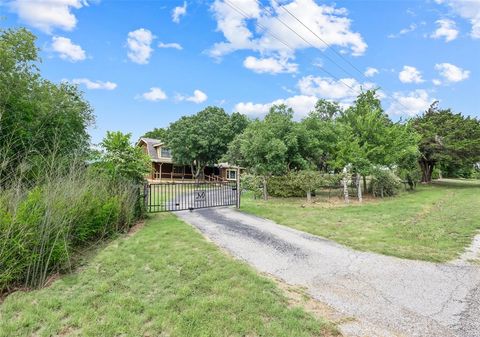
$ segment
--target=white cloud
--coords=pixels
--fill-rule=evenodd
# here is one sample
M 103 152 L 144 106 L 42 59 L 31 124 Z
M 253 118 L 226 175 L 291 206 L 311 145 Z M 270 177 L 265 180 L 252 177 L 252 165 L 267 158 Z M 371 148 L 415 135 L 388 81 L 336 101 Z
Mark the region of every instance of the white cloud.
M 86 58 L 86 54 L 84 50 L 80 46 L 75 44 L 68 38 L 56 36 L 52 38 L 52 49 L 59 54 L 60 58 L 74 62 L 81 61 Z
M 180 44 L 176 43 L 166 43 L 160 42 L 158 45 L 159 48 L 170 48 L 180 50 L 184 49 L 183 48 Z
M 128 33 L 127 42 L 128 50 L 129 48 L 128 55 L 129 59 L 134 62 L 140 64 L 147 64 L 151 55 L 153 51 L 151 44 L 155 37 L 148 29 L 141 28 L 134 31 Z
M 269 110 L 272 105 L 277 104 L 284 104 L 290 107 L 294 110 L 295 114 L 295 118 L 299 119 L 300 118 L 305 116 L 311 111 L 312 111 L 318 98 L 314 96 L 301 95 L 297 95 L 284 99 L 278 99 L 269 103 L 265 103 L 241 102 L 235 105 L 234 110 L 246 115 L 255 116 L 261 116 L 266 114 Z
M 414 67 L 412 66 L 404 66 L 402 71 L 399 74 L 399 80 L 403 83 L 420 83 L 425 81 L 422 78 L 421 72 Z
M 449 63 L 435 64 L 435 70 L 438 71 L 440 76 L 444 78 L 444 82 L 446 83 L 459 82 L 464 80 L 468 78 L 470 74 L 470 70 L 465 70 L 459 67 Z M 434 85 L 439 85 L 443 83 L 438 79 L 434 80 Z
M 112 90 L 116 89 L 117 85 L 116 83 L 108 81 L 105 82 L 101 81 L 91 81 L 90 79 L 84 78 L 77 78 L 79 79 L 74 79 L 73 78 L 72 83 L 77 84 L 81 84 L 85 85 L 87 89 L 94 90 L 100 89 L 101 90 Z
M 386 112 L 391 115 L 410 116 L 414 116 L 419 114 L 425 111 L 435 99 L 429 96 L 429 94 L 426 90 L 420 89 L 410 92 L 406 93 L 396 92 L 393 95 L 394 100 L 389 107 Z
M 205 93 L 200 90 L 196 89 L 193 94 L 192 96 L 186 96 L 178 94 L 176 97 L 176 100 L 179 101 L 189 101 L 198 104 L 203 102 L 207 100 L 209 98 L 208 97 Z
M 327 77 L 315 77 L 310 75 L 302 78 L 298 81 L 297 85 L 302 95 L 311 96 L 338 101 L 343 105 L 347 105 L 351 104 L 361 91 L 375 88 L 375 84 L 368 82 L 364 83 L 360 83 L 356 80 L 352 78 L 345 78 L 337 80 Z
M 409 25 L 409 27 L 402 29 L 396 34 L 390 34 L 386 37 L 393 39 L 393 38 L 397 38 L 403 35 L 407 34 L 416 30 L 417 29 L 417 25 L 414 23 L 413 23 Z
M 244 67 L 253 71 L 257 73 L 268 73 L 272 74 L 285 73 L 294 73 L 298 71 L 298 64 L 293 63 L 289 63 L 285 58 L 279 60 L 275 58 L 257 58 L 252 56 L 248 56 L 243 63 Z
M 371 67 L 368 67 L 364 73 L 365 76 L 368 77 L 372 77 L 378 74 L 379 72 L 379 70 L 375 68 Z
M 8 3 L 10 8 L 10 9 L 18 14 L 19 18 L 26 23 L 47 33 L 51 33 L 54 28 L 58 28 L 69 31 L 76 27 L 77 21 L 76 17 L 71 12 L 72 9 L 78 9 L 84 6 L 88 6 L 87 0 L 15 0 Z
M 184 1 L 183 6 L 178 6 L 173 9 L 172 14 L 172 21 L 176 23 L 179 23 L 182 16 L 186 15 L 187 9 L 187 5 L 186 1 Z
M 271 102 L 264 103 L 244 102 L 240 102 L 235 105 L 235 110 L 248 115 L 261 116 L 268 112 L 271 106 L 275 104 L 284 104 L 293 108 L 296 118 L 301 118 L 307 115 L 314 107 L 316 102 L 320 98 L 339 102 L 343 108 L 349 107 L 361 91 L 371 89 L 375 87 L 375 83 L 358 83 L 355 79 L 347 78 L 337 80 L 326 77 L 317 77 L 310 75 L 302 78 L 298 81 L 297 86 L 301 94 L 285 98 L 275 100 Z M 379 98 L 383 98 L 383 92 L 377 92 Z
M 480 39 L 480 0 L 472 0 L 468 1 L 462 0 L 436 0 L 437 3 L 442 4 L 442 3 L 446 4 L 458 15 L 463 18 L 468 20 L 472 26 L 470 34 L 472 38 Z
M 223 0 L 215 0 L 211 8 L 217 22 L 217 30 L 224 34 L 225 41 L 215 43 L 209 51 L 210 56 L 218 58 L 238 50 L 250 50 L 260 53 L 262 59 L 274 58 L 278 61 L 286 62 L 294 58 L 296 50 L 314 47 L 321 50 L 325 50 L 327 46 L 293 17 L 281 8 L 283 7 L 287 9 L 327 43 L 332 46 L 342 47 L 342 51 L 348 50 L 354 56 L 362 55 L 368 47 L 360 33 L 351 30 L 351 21 L 348 17 L 346 9 L 325 5 L 319 5 L 313 0 L 290 0 L 289 2 L 280 4 L 272 2 L 269 10 L 261 9 L 256 0 L 231 0 L 227 3 Z M 280 22 L 280 20 L 304 37 L 305 41 Z M 246 18 L 229 5 L 230 4 L 245 14 Z M 286 42 L 287 46 L 271 36 L 276 36 L 279 40 Z M 257 25 L 266 29 L 251 29 Z
M 146 100 L 155 102 L 167 99 L 167 96 L 165 92 L 161 89 L 157 87 L 151 87 L 149 91 L 142 94 L 141 97 L 142 98 Z
M 436 39 L 445 38 L 445 42 L 449 42 L 455 40 L 457 37 L 459 32 L 457 29 L 456 24 L 453 20 L 447 19 L 441 19 L 436 21 L 436 24 L 439 26 L 431 36 L 432 38 Z

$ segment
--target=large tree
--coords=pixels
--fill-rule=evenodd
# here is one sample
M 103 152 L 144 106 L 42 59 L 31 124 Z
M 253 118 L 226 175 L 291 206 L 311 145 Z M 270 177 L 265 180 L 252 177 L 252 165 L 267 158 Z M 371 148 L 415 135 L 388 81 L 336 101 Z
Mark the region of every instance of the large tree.
M 459 113 L 454 113 L 449 109 L 439 109 L 438 102 L 434 102 L 426 112 L 422 115 L 413 119 L 413 125 L 421 137 L 419 144 L 420 154 L 419 163 L 422 170 L 422 182 L 427 183 L 431 182 L 433 169 L 440 164 L 444 166 L 457 167 L 473 166 L 476 162 L 480 161 L 480 122 L 477 118 L 466 117 Z
M 287 166 L 287 154 L 288 148 L 282 140 L 276 137 L 275 131 L 263 121 L 255 120 L 248 126 L 242 134 L 238 135 L 230 145 L 226 158 L 229 161 L 247 168 L 254 174 L 262 177 L 263 187 L 263 197 L 267 200 L 267 178 L 274 174 L 282 174 L 286 172 Z
M 19 170 L 31 180 L 41 178 L 50 164 L 57 167 L 63 163 L 68 164 L 70 158 L 86 152 L 89 142 L 87 127 L 93 123 L 94 119 L 90 105 L 83 98 L 77 87 L 66 84 L 55 84 L 42 78 L 37 66 L 39 62 L 38 50 L 35 44 L 35 35 L 24 29 L 0 30 L 0 184 L 4 183 L 16 176 Z
M 234 137 L 234 133 L 231 128 L 230 118 L 222 108 L 210 106 L 192 116 L 185 116 L 170 125 L 166 134 L 166 141 L 172 152 L 173 160 L 177 163 L 191 166 L 192 172 L 197 179 L 202 175 L 206 166 L 217 163 L 222 156 L 227 152 L 228 145 Z
M 142 136 L 145 137 L 155 139 L 157 139 L 163 141 L 166 139 L 167 130 L 164 128 L 155 128 L 152 130 L 147 132 Z
M 324 120 L 330 120 L 334 119 L 339 116 L 343 113 L 343 110 L 340 105 L 336 102 L 329 101 L 324 99 L 319 99 L 316 103 L 313 111 L 312 112 L 316 117 L 321 119 Z
M 359 95 L 352 106 L 346 110 L 338 120 L 349 128 L 349 142 L 355 145 L 358 149 L 354 151 L 348 151 L 348 156 L 355 154 L 356 162 L 352 162 L 353 169 L 363 175 L 363 177 L 371 172 L 372 168 L 380 166 L 392 167 L 401 165 L 405 161 L 410 159 L 413 155 L 418 153 L 417 141 L 418 139 L 414 131 L 409 123 L 393 123 L 383 109 L 375 90 L 369 90 Z M 364 178 L 364 189 L 366 184 Z
M 334 160 L 336 146 L 342 136 L 340 131 L 339 124 L 335 119 L 325 118 L 325 115 L 316 110 L 309 113 L 309 115 L 300 122 L 299 127 L 302 147 L 299 147 L 303 157 L 307 160 L 311 167 L 327 173 L 333 168 L 331 164 L 332 160 Z
M 283 174 L 290 170 L 303 169 L 306 165 L 306 161 L 301 155 L 301 131 L 298 124 L 293 121 L 293 110 L 284 105 L 273 105 L 270 110 L 263 120 L 256 120 L 250 123 L 242 134 L 238 135 L 230 145 L 226 158 L 230 162 L 249 168 L 253 173 L 262 177 L 263 183 L 264 198 L 267 198 L 266 186 L 268 177 Z

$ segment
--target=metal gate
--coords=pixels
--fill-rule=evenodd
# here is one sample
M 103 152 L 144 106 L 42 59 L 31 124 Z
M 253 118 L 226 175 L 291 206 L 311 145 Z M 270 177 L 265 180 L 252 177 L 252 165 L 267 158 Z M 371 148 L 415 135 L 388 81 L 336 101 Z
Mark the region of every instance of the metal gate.
M 235 181 L 218 181 L 220 182 L 164 183 L 153 183 L 145 185 L 145 192 L 144 194 L 146 207 L 148 212 L 161 212 L 187 210 L 202 208 L 236 205 L 238 208 L 240 204 L 240 194 L 238 188 L 238 183 Z

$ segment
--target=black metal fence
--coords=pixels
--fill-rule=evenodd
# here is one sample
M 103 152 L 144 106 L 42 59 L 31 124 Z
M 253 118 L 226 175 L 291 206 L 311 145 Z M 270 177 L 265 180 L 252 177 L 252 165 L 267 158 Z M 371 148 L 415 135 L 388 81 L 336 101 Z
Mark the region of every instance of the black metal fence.
M 238 205 L 239 199 L 239 194 L 237 190 L 237 181 L 228 181 L 226 182 L 210 182 L 188 183 L 153 183 L 145 186 L 145 202 L 148 212 L 161 212 L 187 210 L 191 210 L 201 208 L 236 205 Z

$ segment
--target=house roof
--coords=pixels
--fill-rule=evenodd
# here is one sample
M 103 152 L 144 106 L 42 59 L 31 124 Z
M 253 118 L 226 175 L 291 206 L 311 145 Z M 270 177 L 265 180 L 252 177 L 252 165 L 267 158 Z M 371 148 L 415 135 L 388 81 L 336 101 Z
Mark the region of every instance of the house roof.
M 164 143 L 160 140 L 151 138 L 141 137 L 138 142 L 137 145 L 141 143 L 139 142 L 144 142 L 147 146 L 147 150 L 149 155 L 153 161 L 159 160 L 158 155 L 156 148 Z

